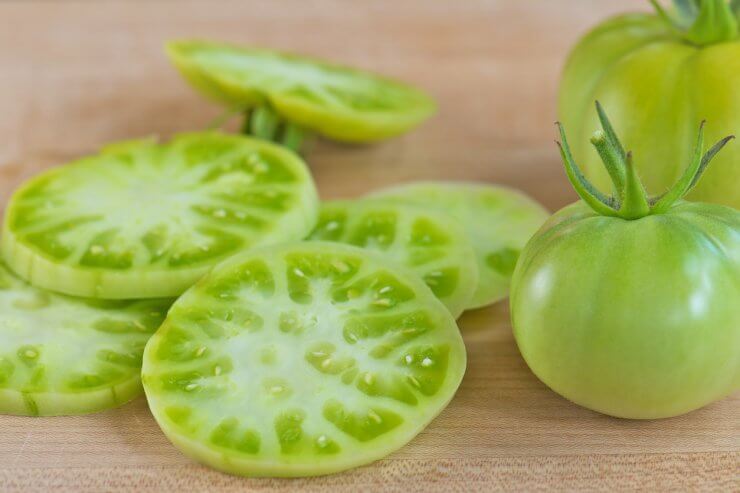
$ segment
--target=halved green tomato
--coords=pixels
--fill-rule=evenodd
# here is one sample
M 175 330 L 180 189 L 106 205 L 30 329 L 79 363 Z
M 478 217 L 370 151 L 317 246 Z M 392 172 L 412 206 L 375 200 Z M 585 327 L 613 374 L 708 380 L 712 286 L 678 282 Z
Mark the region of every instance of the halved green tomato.
M 434 113 L 435 105 L 431 98 L 419 90 L 405 84 L 369 73 L 299 56 L 258 49 L 201 41 L 178 41 L 167 44 L 167 53 L 185 78 L 203 94 L 232 108 L 248 109 L 266 104 L 287 121 L 337 140 L 355 142 L 373 141 L 401 134 L 414 127 Z
M 322 203 L 319 222 L 309 239 L 341 242 L 377 251 L 399 264 L 404 265 L 421 277 L 434 293 L 448 308 L 454 317 L 458 317 L 469 303 L 477 287 L 478 279 L 478 268 L 474 252 L 465 230 L 451 217 L 441 212 L 410 205 L 371 200 L 356 201 L 334 201 Z
M 376 198 L 393 199 L 444 211 L 458 220 L 465 228 L 475 250 L 479 269 L 479 280 L 477 289 L 467 308 L 477 308 L 491 304 L 507 296 L 511 277 L 520 252 L 524 245 L 549 216 L 549 212 L 535 201 L 517 190 L 498 186 L 475 183 L 455 182 L 418 182 L 393 187 L 374 192 L 371 196 Z
M 39 287 L 77 296 L 116 299 L 176 296 L 183 292 L 217 262 L 244 248 L 304 238 L 312 230 L 318 217 L 318 197 L 313 181 L 303 161 L 292 152 L 261 140 L 210 132 L 180 135 L 167 144 L 159 145 L 152 141 L 137 141 L 108 146 L 101 153 L 43 173 L 26 182 L 11 198 L 3 225 L 2 250 L 8 266 L 20 276 Z
M 450 313 L 418 276 L 365 249 L 330 242 L 303 242 L 253 250 L 238 255 L 217 266 L 176 302 L 167 318 L 145 349 L 142 378 L 151 410 L 165 434 L 183 452 L 211 466 L 235 474 L 257 476 L 301 476 L 327 474 L 374 461 L 398 449 L 420 432 L 449 403 L 462 379 L 466 361 L 465 348 L 458 329 Z
M 161 300 L 129 301 L 105 301 L 76 298 L 55 294 L 35 288 L 14 276 L 0 263 L 0 413 L 38 416 L 84 414 L 119 406 L 142 393 L 140 374 L 142 355 L 146 342 L 163 320 L 170 302 Z

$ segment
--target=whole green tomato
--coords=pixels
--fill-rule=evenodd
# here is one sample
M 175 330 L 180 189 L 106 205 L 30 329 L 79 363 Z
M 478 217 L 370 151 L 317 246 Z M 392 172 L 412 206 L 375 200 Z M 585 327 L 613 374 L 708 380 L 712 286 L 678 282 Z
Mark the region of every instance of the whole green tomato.
M 740 212 L 724 205 L 686 202 L 680 199 L 696 182 L 712 156 L 730 139 L 724 139 L 702 157 L 702 133 L 691 165 L 672 190 L 661 196 L 648 199 L 632 164 L 631 154 L 625 153 L 602 112 L 604 130 L 592 139 L 604 160 L 617 192 L 614 198 L 601 193 L 579 172 L 562 133 L 562 152 L 569 178 L 583 200 L 562 209 L 548 220 L 523 249 L 513 276 L 510 303 L 515 338 L 523 356 L 534 373 L 553 390 L 577 404 L 610 415 L 626 418 L 662 418 L 686 413 L 723 397 L 740 388 Z
M 681 164 L 689 159 L 692 151 L 690 143 L 693 130 L 702 118 L 708 119 L 707 137 L 715 140 L 724 135 L 740 132 L 740 40 L 738 30 L 739 1 L 728 4 L 727 0 L 675 0 L 676 8 L 668 13 L 654 1 L 658 14 L 627 14 L 608 20 L 584 36 L 571 52 L 563 74 L 559 96 L 559 114 L 562 122 L 574 138 L 573 154 L 581 162 L 586 176 L 598 187 L 609 187 L 609 179 L 595 153 L 588 147 L 587 139 L 597 128 L 598 123 L 589 110 L 594 100 L 599 100 L 609 112 L 616 129 L 626 143 L 641 158 L 637 168 L 647 188 L 658 191 L 666 190 L 681 174 Z M 711 169 L 688 197 L 693 200 L 726 204 L 740 209 L 740 145 L 716 158 Z

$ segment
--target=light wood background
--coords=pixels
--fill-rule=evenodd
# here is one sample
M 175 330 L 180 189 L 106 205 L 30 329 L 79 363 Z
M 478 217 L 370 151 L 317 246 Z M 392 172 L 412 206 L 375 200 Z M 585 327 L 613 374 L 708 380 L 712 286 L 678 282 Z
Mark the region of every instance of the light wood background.
M 164 40 L 180 37 L 207 37 L 261 45 L 313 54 L 400 77 L 428 89 L 440 102 L 440 114 L 413 134 L 371 147 L 344 147 L 320 143 L 307 155 L 323 197 L 349 197 L 383 185 L 414 179 L 447 178 L 496 182 L 522 188 L 554 210 L 576 198 L 565 180 L 553 142 L 556 86 L 566 50 L 589 25 L 618 10 L 645 9 L 647 2 L 602 0 L 456 1 L 409 0 L 89 1 L 0 1 L 0 195 L 3 200 L 20 180 L 42 168 L 88 153 L 113 140 L 203 128 L 220 111 L 189 90 L 169 65 L 161 50 Z M 527 369 L 513 341 L 505 302 L 465 315 L 460 323 L 469 351 L 469 369 L 456 398 L 440 417 L 410 444 L 379 463 L 334 476 L 303 480 L 241 479 L 214 472 L 185 458 L 161 435 L 142 398 L 122 408 L 93 416 L 38 419 L 0 416 L 0 491 L 208 491 L 325 490 L 328 486 L 349 491 L 630 490 L 666 491 L 687 490 L 740 491 L 740 394 L 679 418 L 648 422 L 617 420 L 579 408 L 546 389 Z

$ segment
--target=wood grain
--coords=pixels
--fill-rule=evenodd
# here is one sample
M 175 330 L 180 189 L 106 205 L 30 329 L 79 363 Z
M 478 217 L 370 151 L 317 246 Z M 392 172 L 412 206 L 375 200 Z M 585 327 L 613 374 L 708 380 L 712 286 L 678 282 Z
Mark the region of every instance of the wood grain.
M 268 1 L 141 1 L 8 1 L 0 3 L 0 194 L 2 200 L 23 178 L 43 168 L 92 151 L 107 141 L 202 128 L 220 112 L 184 86 L 161 52 L 164 40 L 180 37 L 204 37 L 259 44 L 316 55 L 393 75 L 419 84 L 439 99 L 440 114 L 413 134 L 375 146 L 349 147 L 317 143 L 307 155 L 323 197 L 350 197 L 379 186 L 416 179 L 443 178 L 497 182 L 524 189 L 553 210 L 573 200 L 552 143 L 557 79 L 568 48 L 589 25 L 617 10 L 645 8 L 645 2 L 468 0 L 464 2 L 418 0 L 346 2 L 340 0 Z M 42 419 L 0 416 L 0 491 L 316 491 L 330 489 L 351 491 L 632 490 L 666 491 L 689 490 L 740 491 L 740 394 L 678 419 L 644 422 L 614 419 L 577 407 L 548 390 L 528 371 L 513 341 L 505 303 L 467 314 L 459 321 L 469 352 L 469 368 L 461 389 L 447 410 L 410 444 L 379 463 L 334 476 L 300 480 L 248 479 L 231 477 L 197 465 L 177 452 L 160 433 L 142 398 L 119 409 L 92 416 Z

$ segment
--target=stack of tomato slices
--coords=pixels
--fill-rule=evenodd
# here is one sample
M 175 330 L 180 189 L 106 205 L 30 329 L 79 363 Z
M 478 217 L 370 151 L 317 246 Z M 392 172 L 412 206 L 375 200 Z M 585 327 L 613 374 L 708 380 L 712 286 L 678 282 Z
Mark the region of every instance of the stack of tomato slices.
M 405 445 L 450 402 L 464 375 L 467 354 L 455 320 L 465 310 L 490 304 L 505 296 L 518 253 L 549 213 L 519 192 L 499 187 L 459 183 L 418 183 L 376 192 L 372 197 L 320 203 L 314 181 L 303 159 L 292 151 L 308 132 L 345 141 L 376 140 L 406 131 L 434 110 L 432 100 L 413 87 L 370 74 L 287 55 L 204 43 L 172 43 L 168 51 L 189 80 L 206 93 L 247 111 L 246 136 L 210 131 L 178 135 L 163 144 L 150 138 L 107 145 L 97 154 L 43 172 L 20 185 L 7 205 L 1 243 L 3 262 L 0 267 L 0 412 L 40 416 L 91 413 L 125 404 L 145 390 L 150 409 L 166 435 L 182 451 L 207 464 L 235 474 L 289 476 L 325 474 L 374 461 Z

